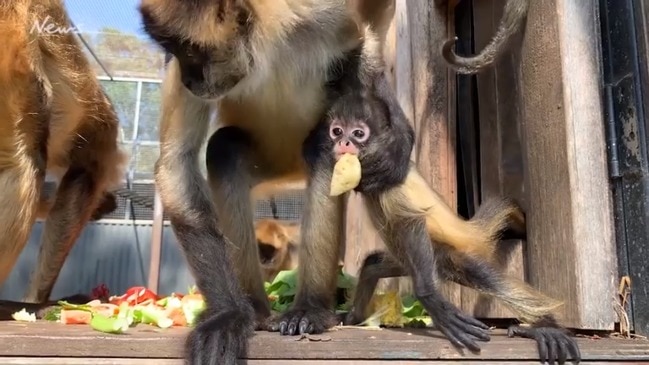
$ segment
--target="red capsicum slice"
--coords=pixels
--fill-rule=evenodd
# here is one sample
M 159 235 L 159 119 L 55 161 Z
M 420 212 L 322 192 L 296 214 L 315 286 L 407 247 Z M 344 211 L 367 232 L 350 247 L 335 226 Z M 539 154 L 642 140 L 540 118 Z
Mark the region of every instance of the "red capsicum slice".
M 127 290 L 125 294 L 119 298 L 127 302 L 131 305 L 134 305 L 149 301 L 157 301 L 158 299 L 156 294 L 150 290 L 144 287 L 138 286 L 140 287 L 132 287 Z

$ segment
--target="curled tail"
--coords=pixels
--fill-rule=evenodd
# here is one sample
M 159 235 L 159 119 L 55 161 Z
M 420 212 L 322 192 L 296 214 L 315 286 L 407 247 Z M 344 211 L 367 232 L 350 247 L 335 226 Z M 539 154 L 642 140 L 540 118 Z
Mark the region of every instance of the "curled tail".
M 396 201 L 400 201 L 399 207 L 389 207 L 390 211 L 400 210 L 399 214 L 406 216 L 425 216 L 427 229 L 432 240 L 436 242 L 450 246 L 455 250 L 463 253 L 477 256 L 492 261 L 495 245 L 503 231 L 510 226 L 511 220 L 521 224 L 524 218 L 518 206 L 507 200 L 501 199 L 489 200 L 483 204 L 472 219 L 466 220 L 450 208 L 439 194 L 430 187 L 417 171 L 413 168 L 406 179 L 402 191 L 404 196 L 397 199 L 385 199 L 385 203 Z
M 473 74 L 478 72 L 483 68 L 491 66 L 509 45 L 512 36 L 520 30 L 526 18 L 529 4 L 529 0 L 508 0 L 505 6 L 503 15 L 496 33 L 488 45 L 478 54 L 471 57 L 463 57 L 459 56 L 455 53 L 454 46 L 457 39 L 456 37 L 445 42 L 442 47 L 442 55 L 449 65 L 459 73 L 464 74 Z

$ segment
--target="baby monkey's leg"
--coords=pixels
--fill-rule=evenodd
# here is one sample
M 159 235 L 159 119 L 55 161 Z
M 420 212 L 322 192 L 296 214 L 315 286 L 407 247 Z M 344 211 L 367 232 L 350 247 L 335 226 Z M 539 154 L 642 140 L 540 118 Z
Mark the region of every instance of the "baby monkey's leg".
M 465 314 L 448 300 L 442 296 L 439 289 L 437 267 L 435 252 L 426 227 L 425 219 L 421 217 L 402 217 L 385 212 L 377 202 L 369 196 L 365 200 L 374 217 L 382 217 L 385 223 L 381 231 L 385 243 L 398 262 L 405 268 L 413 280 L 415 295 L 422 304 L 431 317 L 435 326 L 457 347 L 465 347 L 473 351 L 481 351 L 475 340 L 489 341 L 488 327 L 473 317 Z
M 581 356 L 576 342 L 565 329 L 558 324 L 553 311 L 559 306 L 558 302 L 540 293 L 524 282 L 508 277 L 490 263 L 464 255 L 447 254 L 439 259 L 439 272 L 444 278 L 475 289 L 486 294 L 500 298 L 526 322 L 531 323 L 532 327 L 524 327 L 516 325 L 510 327 L 508 333 L 509 337 L 518 336 L 533 339 L 537 342 L 538 349 L 541 361 L 553 364 L 556 360 L 559 364 L 564 364 L 569 354 L 573 360 L 579 361 Z
M 367 317 L 367 310 L 378 283 L 379 279 L 393 277 L 407 276 L 408 274 L 404 268 L 395 259 L 385 252 L 380 251 L 369 254 L 365 259 L 362 265 L 354 295 L 352 308 L 346 316 L 344 323 L 346 325 L 355 325 L 364 321 Z

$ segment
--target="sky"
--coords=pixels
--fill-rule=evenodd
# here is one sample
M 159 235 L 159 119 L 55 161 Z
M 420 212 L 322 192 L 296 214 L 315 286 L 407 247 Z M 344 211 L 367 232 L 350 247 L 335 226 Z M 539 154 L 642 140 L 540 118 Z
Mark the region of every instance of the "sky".
M 96 33 L 100 29 L 104 27 L 110 27 L 125 33 L 134 34 L 142 38 L 146 37 L 141 28 L 140 16 L 137 7 L 140 0 L 64 0 L 65 4 L 72 20 L 75 24 L 77 29 L 83 32 Z

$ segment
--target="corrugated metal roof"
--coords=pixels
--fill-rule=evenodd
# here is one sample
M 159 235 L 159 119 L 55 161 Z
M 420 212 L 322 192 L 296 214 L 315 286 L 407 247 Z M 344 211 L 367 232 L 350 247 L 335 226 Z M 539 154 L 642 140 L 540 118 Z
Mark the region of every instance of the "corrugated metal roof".
M 113 294 L 122 293 L 131 286 L 141 285 L 146 286 L 146 281 L 148 275 L 152 226 L 145 224 L 134 225 L 126 220 L 123 224 L 110 224 L 99 222 L 89 224 L 84 230 L 65 263 L 52 293 L 52 298 L 82 293 L 89 294 L 94 287 L 102 283 L 106 284 Z M 170 227 L 164 226 L 160 279 L 160 294 L 167 294 L 174 291 L 185 292 L 194 281 Z M 26 290 L 31 271 L 35 267 L 43 226 L 43 222 L 36 222 L 28 244 L 22 253 L 12 273 L 0 290 L 0 298 L 7 300 L 21 300 Z

